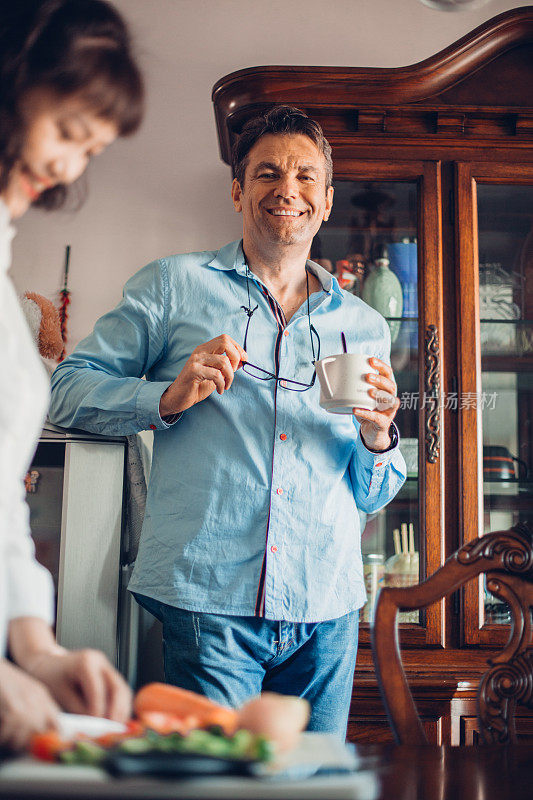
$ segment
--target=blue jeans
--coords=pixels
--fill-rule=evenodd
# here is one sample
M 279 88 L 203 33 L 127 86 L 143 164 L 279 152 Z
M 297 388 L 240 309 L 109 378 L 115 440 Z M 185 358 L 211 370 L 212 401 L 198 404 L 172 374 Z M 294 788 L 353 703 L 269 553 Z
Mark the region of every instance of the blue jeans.
M 345 740 L 357 650 L 359 612 L 355 611 L 337 619 L 315 623 L 300 623 L 278 622 L 250 616 L 233 616 L 189 611 L 173 607 L 143 595 L 135 594 L 136 600 L 162 623 L 165 677 L 169 683 L 204 695 L 221 704 L 237 707 L 263 690 L 305 697 L 311 705 L 311 717 L 308 730 L 334 733 Z

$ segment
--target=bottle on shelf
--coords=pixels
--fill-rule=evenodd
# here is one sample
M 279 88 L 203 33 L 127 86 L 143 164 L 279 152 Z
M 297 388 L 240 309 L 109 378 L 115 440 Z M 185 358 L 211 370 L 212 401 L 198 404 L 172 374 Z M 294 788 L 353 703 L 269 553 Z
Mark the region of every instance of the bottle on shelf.
M 381 553 L 371 553 L 363 556 L 363 571 L 366 593 L 367 591 L 367 601 L 361 610 L 360 615 L 360 622 L 373 623 L 375 604 L 379 589 L 383 586 L 384 572 L 384 555 Z
M 386 318 L 393 318 L 392 320 L 388 319 L 392 342 L 396 341 L 400 330 L 401 322 L 398 318 L 402 317 L 403 305 L 403 294 L 400 282 L 395 274 L 389 267 L 389 259 L 387 246 L 382 244 L 377 246 L 374 261 L 374 267 L 365 280 L 362 295 L 363 300 L 378 311 Z

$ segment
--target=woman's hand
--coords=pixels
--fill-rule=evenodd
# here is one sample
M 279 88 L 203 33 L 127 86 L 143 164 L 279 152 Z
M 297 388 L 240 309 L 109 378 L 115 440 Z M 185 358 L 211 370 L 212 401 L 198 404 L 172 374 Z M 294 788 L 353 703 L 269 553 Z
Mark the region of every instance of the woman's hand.
M 131 716 L 132 699 L 131 690 L 120 674 L 114 669 L 102 652 L 90 649 L 70 651 L 57 648 L 59 652 L 36 654 L 26 665 L 29 672 L 46 686 L 59 705 L 68 712 L 104 717 L 125 723 Z
M 227 334 L 223 334 L 195 348 L 182 370 L 174 381 L 162 395 L 159 408 L 161 417 L 177 414 L 204 400 L 216 390 L 220 394 L 229 389 L 233 381 L 234 373 L 243 361 L 247 361 L 247 355 L 243 348 Z
M 377 358 L 370 358 L 369 362 L 371 366 L 378 370 L 378 375 L 371 373 L 367 374 L 366 379 L 372 387 L 369 391 L 369 395 L 377 399 L 377 409 L 373 411 L 355 407 L 352 412 L 361 424 L 360 433 L 366 446 L 375 451 L 384 451 L 390 446 L 389 428 L 400 405 L 400 401 L 397 397 L 397 388 L 391 367 Z
M 132 698 L 130 689 L 120 674 L 116 671 L 102 652 L 92 649 L 68 650 L 56 643 L 52 630 L 43 619 L 32 617 L 21 617 L 11 620 L 9 627 L 9 647 L 14 659 L 24 671 L 44 685 L 58 704 L 68 712 L 107 717 L 124 723 L 130 717 Z
M 26 747 L 33 735 L 56 727 L 59 708 L 48 690 L 43 684 L 31 677 L 18 667 L 4 659 L 0 659 L 0 744 L 15 750 L 20 750 Z

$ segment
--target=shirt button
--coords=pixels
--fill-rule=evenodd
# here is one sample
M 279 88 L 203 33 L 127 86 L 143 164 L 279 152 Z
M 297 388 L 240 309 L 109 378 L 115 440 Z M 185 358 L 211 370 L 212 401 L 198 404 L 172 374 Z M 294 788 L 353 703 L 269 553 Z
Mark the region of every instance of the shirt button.
M 153 431 L 156 430 L 156 425 L 152 424 L 150 424 L 149 429 Z
M 282 380 L 281 379 L 280 384 L 283 388 L 286 388 L 287 384 L 288 383 L 284 380 Z
M 284 331 L 284 336 L 287 336 L 285 337 L 289 336 L 289 331 L 287 330 Z
M 276 553 L 278 550 L 277 546 L 276 545 L 272 545 L 270 549 L 272 553 Z
M 286 441 L 287 437 L 288 436 L 284 433 L 281 433 L 279 438 L 283 441 Z
M 277 494 L 281 496 L 283 493 L 283 489 L 281 487 L 276 490 Z

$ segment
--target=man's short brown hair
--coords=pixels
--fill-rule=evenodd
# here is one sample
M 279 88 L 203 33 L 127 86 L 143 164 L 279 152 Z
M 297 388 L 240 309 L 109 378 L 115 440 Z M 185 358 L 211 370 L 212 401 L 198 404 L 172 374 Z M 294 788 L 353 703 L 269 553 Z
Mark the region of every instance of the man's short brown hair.
M 299 134 L 307 136 L 324 156 L 326 167 L 326 190 L 331 186 L 333 174 L 332 151 L 320 125 L 301 110 L 291 106 L 283 105 L 277 106 L 262 114 L 249 120 L 245 125 L 240 135 L 233 146 L 232 157 L 233 176 L 243 188 L 246 168 L 248 163 L 248 154 L 257 141 L 263 136 L 269 134 Z

